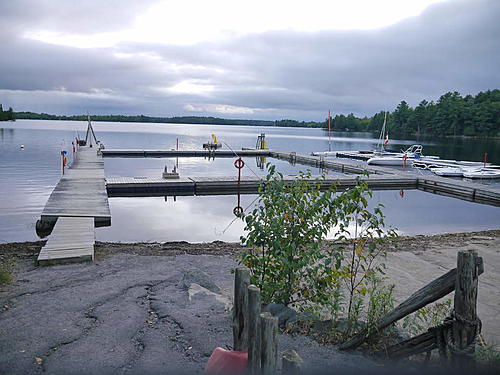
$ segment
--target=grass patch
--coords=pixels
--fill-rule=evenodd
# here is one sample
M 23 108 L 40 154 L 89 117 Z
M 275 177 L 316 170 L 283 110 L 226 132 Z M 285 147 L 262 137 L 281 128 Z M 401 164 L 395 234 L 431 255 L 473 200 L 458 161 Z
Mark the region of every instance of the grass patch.
M 487 344 L 481 336 L 479 345 L 476 346 L 475 358 L 483 368 L 489 370 L 500 369 L 500 352 L 497 346 L 493 344 Z
M 11 258 L 2 258 L 4 257 L 0 258 L 0 285 L 5 285 L 11 283 L 13 280 L 13 276 L 14 260 Z

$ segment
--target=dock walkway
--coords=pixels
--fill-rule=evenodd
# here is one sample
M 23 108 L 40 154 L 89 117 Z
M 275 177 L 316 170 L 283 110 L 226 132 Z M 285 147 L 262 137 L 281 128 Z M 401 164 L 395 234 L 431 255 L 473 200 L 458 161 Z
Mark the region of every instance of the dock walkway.
M 73 164 L 66 170 L 50 196 L 42 213 L 41 218 L 42 221 L 54 221 L 59 217 L 94 217 L 96 226 L 106 226 L 110 225 L 111 216 L 105 187 L 104 164 L 102 157 L 97 154 L 97 148 L 81 147 L 75 155 Z
M 94 220 L 90 217 L 62 217 L 57 220 L 52 233 L 44 247 L 41 250 L 37 260 L 39 265 L 48 265 L 52 263 L 90 261 L 94 260 L 94 246 L 95 242 L 94 235 Z
M 81 260 L 92 260 L 94 251 L 94 227 L 107 226 L 111 225 L 111 216 L 106 189 L 104 171 L 104 161 L 96 148 L 82 146 L 78 149 L 71 166 L 65 172 L 51 194 L 41 215 L 40 221 L 53 226 L 53 230 L 46 244 L 43 248 L 38 258 L 40 265 L 51 262 L 69 262 Z

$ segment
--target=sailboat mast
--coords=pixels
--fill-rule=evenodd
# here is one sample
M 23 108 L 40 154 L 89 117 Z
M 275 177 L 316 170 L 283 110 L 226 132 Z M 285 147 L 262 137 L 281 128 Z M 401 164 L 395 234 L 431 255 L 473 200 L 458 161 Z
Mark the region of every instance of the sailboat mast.
M 331 151 L 331 116 L 330 111 L 329 109 L 328 116 L 328 128 L 329 144 L 329 151 Z
M 91 125 L 90 117 L 88 113 L 87 112 L 88 122 L 88 131 L 91 130 L 93 132 Z M 92 133 L 91 136 L 89 138 L 89 143 L 90 145 L 88 146 L 92 147 Z
M 383 124 L 379 138 L 379 140 L 377 144 L 377 148 L 380 148 L 381 151 L 383 149 L 383 145 L 385 133 L 386 123 L 387 116 L 387 112 L 385 112 L 384 120 Z

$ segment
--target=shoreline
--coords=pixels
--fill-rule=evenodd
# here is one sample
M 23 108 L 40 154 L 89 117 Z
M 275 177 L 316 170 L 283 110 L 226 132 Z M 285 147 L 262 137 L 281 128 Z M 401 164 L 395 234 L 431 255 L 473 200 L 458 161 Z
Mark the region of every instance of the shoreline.
M 0 324 L 4 330 L 0 343 L 0 351 L 5 356 L 0 362 L 0 371 L 8 369 L 12 373 L 32 373 L 40 371 L 63 373 L 85 368 L 89 373 L 116 372 L 116 368 L 139 373 L 165 373 L 165 369 L 201 373 L 214 347 L 232 346 L 231 318 L 229 314 L 233 292 L 234 277 L 230 272 L 238 265 L 235 255 L 243 248 L 240 244 L 217 241 L 209 243 L 170 242 L 96 243 L 96 260 L 92 262 L 40 267 L 36 267 L 34 261 L 44 241 L 0 244 L 0 260 L 15 259 L 14 282 L 0 287 Z M 394 297 L 400 303 L 423 286 L 456 266 L 456 252 L 474 248 L 484 260 L 485 271 L 479 280 L 477 313 L 483 323 L 483 335 L 486 342 L 497 347 L 500 342 L 500 234 L 499 230 L 399 237 L 389 248 L 386 262 L 388 282 L 395 284 Z M 319 371 L 335 364 L 341 370 L 353 372 L 372 368 L 374 361 L 359 352 L 350 353 L 338 352 L 334 346 L 321 345 L 308 336 L 279 334 L 279 350 L 293 349 L 298 351 L 310 371 Z
M 158 255 L 171 256 L 183 254 L 196 255 L 235 255 L 244 247 L 238 242 L 228 242 L 220 241 L 193 243 L 186 241 L 148 242 L 137 241 L 133 242 L 112 242 L 96 241 L 95 250 L 97 260 L 110 255 L 126 253 L 137 255 Z M 424 251 L 435 246 L 451 246 L 459 242 L 461 246 L 474 241 L 476 237 L 487 237 L 500 238 L 500 229 L 468 232 L 455 232 L 440 234 L 405 236 L 400 236 L 395 239 L 396 246 L 390 245 L 387 251 L 392 252 Z M 44 244 L 45 240 L 29 241 L 0 243 L 0 257 L 11 256 L 17 259 L 30 259 L 36 256 Z M 326 240 L 326 244 L 332 240 Z

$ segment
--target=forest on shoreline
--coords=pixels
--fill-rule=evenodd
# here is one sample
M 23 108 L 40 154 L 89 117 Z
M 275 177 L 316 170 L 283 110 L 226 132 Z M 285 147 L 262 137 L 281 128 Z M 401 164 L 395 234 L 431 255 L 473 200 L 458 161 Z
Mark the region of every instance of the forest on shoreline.
M 331 118 L 331 130 L 336 131 L 357 131 L 380 132 L 386 115 L 387 116 L 386 131 L 391 134 L 397 135 L 470 136 L 495 137 L 500 136 L 500 90 L 496 89 L 480 92 L 476 96 L 469 95 L 463 96 L 457 92 L 449 92 L 441 96 L 436 102 L 423 100 L 414 109 L 405 101 L 401 101 L 394 111 L 390 112 L 382 111 L 370 117 L 357 117 L 352 113 L 347 115 L 339 114 Z M 213 117 L 191 116 L 161 117 L 146 116 L 141 114 L 133 116 L 119 115 L 91 115 L 92 121 L 123 122 L 160 123 L 230 125 L 293 127 L 299 127 L 328 128 L 328 118 L 321 122 L 309 121 L 298 121 L 289 119 L 275 120 L 258 120 L 228 119 Z M 88 115 L 78 115 L 66 116 L 29 112 L 13 112 L 11 107 L 8 111 L 0 111 L 0 119 L 29 119 L 85 121 Z
M 11 121 L 15 120 L 15 115 L 12 108 L 11 107 L 6 111 L 3 110 L 2 104 L 0 104 L 0 121 Z

